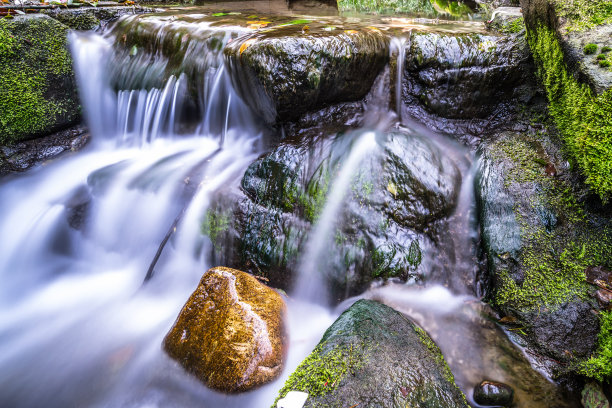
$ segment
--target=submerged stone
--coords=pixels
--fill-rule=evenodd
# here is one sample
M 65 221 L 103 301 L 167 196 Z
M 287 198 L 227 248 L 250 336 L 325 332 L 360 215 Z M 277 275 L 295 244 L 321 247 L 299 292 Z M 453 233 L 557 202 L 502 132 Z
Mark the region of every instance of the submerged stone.
M 588 382 L 585 386 L 581 394 L 582 396 L 581 402 L 584 408 L 610 408 L 610 404 L 600 385 L 594 382 Z
M 502 383 L 484 380 L 474 388 L 474 401 L 480 405 L 489 406 L 502 406 L 506 407 L 511 405 L 513 401 L 514 392 L 510 386 Z
M 340 403 L 344 406 L 410 407 L 435 408 L 468 407 L 464 396 L 455 384 L 453 376 L 439 349 L 427 334 L 402 314 L 378 302 L 369 300 L 359 300 L 343 313 L 325 333 L 317 346 L 289 378 L 279 393 L 278 399 L 293 391 L 302 391 L 310 394 L 304 407 L 336 406 Z
M 169 355 L 208 386 L 214 389 L 226 392 L 239 392 L 248 390 L 273 380 L 282 372 L 287 343 L 284 319 L 285 306 L 280 294 L 258 282 L 254 277 L 240 271 L 222 267 L 216 267 L 209 270 L 204 274 L 197 289 L 191 296 L 183 308 L 174 325 L 164 340 L 164 348 Z

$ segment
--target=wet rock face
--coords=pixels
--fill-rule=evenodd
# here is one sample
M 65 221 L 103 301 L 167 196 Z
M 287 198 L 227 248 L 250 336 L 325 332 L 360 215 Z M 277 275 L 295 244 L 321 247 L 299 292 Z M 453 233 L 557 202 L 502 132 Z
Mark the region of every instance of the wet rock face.
M 538 355 L 551 357 L 548 363 L 578 361 L 591 355 L 596 346 L 599 322 L 595 311 L 599 308 L 595 298 L 596 286 L 585 281 L 585 271 L 604 270 L 599 265 L 608 266 L 612 261 L 610 220 L 587 211 L 586 207 L 575 199 L 582 194 L 576 190 L 578 185 L 563 163 L 558 149 L 545 134 L 533 135 L 508 132 L 500 135 L 497 140 L 483 144 L 480 149 L 481 157 L 477 186 L 482 237 L 488 259 L 489 271 L 492 282 L 491 299 L 505 314 L 515 317 L 526 336 L 527 343 L 536 349 Z M 555 166 L 556 172 L 546 171 Z
M 307 357 L 290 377 L 279 394 L 279 398 L 283 397 L 290 391 L 303 391 L 310 395 L 304 407 L 334 406 L 340 401 L 347 406 L 371 406 L 384 407 L 413 406 L 433 408 L 452 407 L 468 407 L 465 398 L 455 384 L 454 379 L 439 349 L 427 334 L 400 313 L 380 303 L 369 300 L 359 300 L 343 313 L 326 332 L 314 351 Z
M 396 131 L 386 135 L 378 134 L 378 143 L 361 161 L 347 185 L 335 185 L 334 181 L 346 162 L 351 147 L 363 134 L 349 134 L 334 140 L 307 146 L 281 145 L 252 164 L 245 173 L 241 184 L 246 197 L 238 201 L 234 211 L 237 243 L 244 262 L 264 272 L 274 285 L 290 289 L 299 262 L 298 255 L 305 251 L 307 240 L 322 215 L 328 195 L 333 191 L 345 189 L 344 199 L 335 219 L 336 225 L 325 239 L 327 243 L 316 261 L 318 272 L 324 276 L 335 300 L 339 300 L 363 290 L 373 279 L 388 278 L 406 279 L 419 276 L 424 272 L 419 269 L 425 249 L 437 245 L 437 231 L 445 230 L 443 224 L 455 208 L 461 183 L 461 175 L 455 163 L 435 145 L 424 137 Z M 220 205 L 219 210 L 228 206 Z
M 525 79 L 531 77 L 529 61 L 529 51 L 524 39 L 516 37 L 504 37 L 478 34 L 466 35 L 452 35 L 432 33 L 414 33 L 411 37 L 406 59 L 405 91 L 407 96 L 419 101 L 430 112 L 442 117 L 454 119 L 482 118 L 492 113 L 499 104 L 514 98 L 529 99 L 533 91 L 520 85 L 525 85 Z
M 484 381 L 474 388 L 474 401 L 480 405 L 489 406 L 511 406 L 513 399 L 514 392 L 511 387 L 505 384 L 491 381 Z
M 377 28 L 361 28 L 357 30 L 337 30 L 327 32 L 321 29 L 310 34 L 308 24 L 299 24 L 260 32 L 231 43 L 224 49 L 232 74 L 232 79 L 243 99 L 251 104 L 251 108 L 269 123 L 294 120 L 306 112 L 319 109 L 328 104 L 358 100 L 364 97 L 388 60 L 388 38 Z
M 197 289 L 190 297 L 164 341 L 164 348 L 169 355 L 208 386 L 214 389 L 227 392 L 236 392 L 245 391 L 270 381 L 280 374 L 283 366 L 287 342 L 284 323 L 285 305 L 278 293 L 258 282 L 255 278 L 241 271 L 220 267 L 210 269 L 204 274 Z

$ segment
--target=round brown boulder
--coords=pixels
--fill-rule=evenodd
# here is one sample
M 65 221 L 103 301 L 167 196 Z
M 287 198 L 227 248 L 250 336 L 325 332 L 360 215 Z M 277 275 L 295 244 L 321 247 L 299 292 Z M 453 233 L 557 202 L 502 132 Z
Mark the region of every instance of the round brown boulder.
M 236 392 L 245 391 L 270 381 L 276 377 L 282 370 L 287 342 L 284 320 L 286 310 L 284 302 L 277 292 L 262 284 L 249 274 L 229 268 L 215 267 L 207 271 L 203 276 L 198 286 L 181 311 L 174 325 L 164 340 L 164 347 L 169 355 L 211 388 L 226 392 Z

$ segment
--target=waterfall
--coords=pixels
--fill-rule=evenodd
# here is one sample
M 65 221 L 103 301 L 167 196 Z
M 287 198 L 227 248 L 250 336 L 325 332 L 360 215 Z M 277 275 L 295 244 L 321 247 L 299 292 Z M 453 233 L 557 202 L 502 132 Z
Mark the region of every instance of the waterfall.
M 323 276 L 325 271 L 321 267 L 321 258 L 325 257 L 325 249 L 329 247 L 331 234 L 336 226 L 336 222 L 344 198 L 359 167 L 361 160 L 369 153 L 377 148 L 376 135 L 372 130 L 357 136 L 353 143 L 347 158 L 343 163 L 330 188 L 321 214 L 308 238 L 306 247 L 297 270 L 298 274 L 297 283 L 294 290 L 294 294 L 297 298 L 306 300 L 314 303 L 326 305 L 329 301 L 326 287 Z
M 209 264 L 200 225 L 210 198 L 219 188 L 237 184 L 246 167 L 262 152 L 262 133 L 246 106 L 233 91 L 219 51 L 201 61 L 202 80 L 189 73 L 171 74 L 155 87 L 135 77 L 128 87 L 117 87 L 116 73 L 126 68 L 137 69 L 135 57 L 117 51 L 116 36 L 110 34 L 72 33 L 70 39 L 85 116 L 94 142 L 79 153 L 0 184 L 0 233 L 6 238 L 0 248 L 0 343 L 6 352 L 0 358 L 0 406 L 34 406 L 63 407 L 77 404 L 81 406 L 120 406 L 158 375 L 158 366 L 171 364 L 160 349 L 161 340 Z M 165 63 L 159 55 L 142 53 L 142 69 L 158 70 Z M 144 288 L 142 282 L 156 252 L 160 252 L 153 277 Z M 186 57 L 199 58 L 198 49 L 187 43 Z M 159 248 L 170 230 L 170 239 L 161 252 Z
M 406 55 L 406 44 L 408 43 L 408 39 L 404 37 L 393 37 L 390 43 L 390 47 L 391 57 L 396 57 L 395 94 L 395 109 L 398 117 L 398 121 L 402 122 L 402 87 L 404 66 Z

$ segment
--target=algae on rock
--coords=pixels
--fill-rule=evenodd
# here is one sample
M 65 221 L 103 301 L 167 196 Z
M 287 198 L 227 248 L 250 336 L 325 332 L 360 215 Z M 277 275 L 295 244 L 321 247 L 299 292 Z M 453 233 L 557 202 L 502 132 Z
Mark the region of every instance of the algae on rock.
M 49 17 L 42 15 L 20 16 L 10 20 L 0 18 L 0 144 L 8 144 L 41 135 L 76 122 L 80 115 L 80 110 L 72 66 L 72 61 L 67 46 L 68 27 Z

